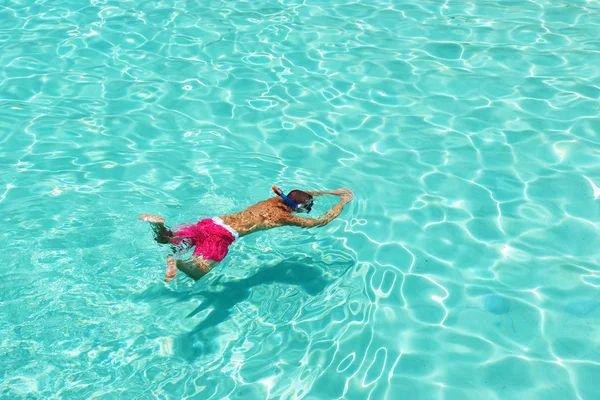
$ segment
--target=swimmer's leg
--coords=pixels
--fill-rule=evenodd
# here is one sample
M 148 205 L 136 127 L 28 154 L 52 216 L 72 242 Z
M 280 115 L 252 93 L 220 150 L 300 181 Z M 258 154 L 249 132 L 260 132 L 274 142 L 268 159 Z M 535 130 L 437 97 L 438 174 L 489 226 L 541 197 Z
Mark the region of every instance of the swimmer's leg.
M 167 281 L 167 275 L 171 271 L 172 278 L 168 280 L 171 280 L 175 277 L 172 274 L 172 264 L 175 263 L 176 268 L 184 273 L 196 281 L 198 280 L 212 270 L 219 262 L 211 260 L 206 260 L 200 256 L 196 256 L 198 257 L 193 257 L 188 260 L 176 260 L 172 257 L 168 257 L 168 265 L 167 272 L 165 275 L 165 281 Z
M 138 217 L 138 219 L 149 222 L 154 233 L 155 239 L 158 243 L 163 244 L 172 244 L 171 240 L 173 237 L 173 232 L 164 225 L 165 220 L 161 217 L 149 214 L 143 214 Z

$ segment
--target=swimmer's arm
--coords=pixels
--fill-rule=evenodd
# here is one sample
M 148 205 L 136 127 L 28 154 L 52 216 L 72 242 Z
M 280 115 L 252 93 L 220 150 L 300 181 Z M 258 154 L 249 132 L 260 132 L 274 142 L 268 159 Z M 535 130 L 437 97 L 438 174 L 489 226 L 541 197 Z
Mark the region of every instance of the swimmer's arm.
M 319 219 L 309 218 L 302 218 L 294 215 L 290 215 L 283 221 L 283 225 L 290 226 L 296 226 L 304 228 L 308 228 L 315 227 L 323 225 L 323 221 Z
M 312 196 L 319 196 L 323 195 L 334 194 L 333 192 L 329 191 L 309 191 L 305 193 L 307 193 Z
M 335 205 L 318 219 L 310 218 L 302 218 L 294 215 L 290 215 L 286 218 L 285 225 L 299 226 L 305 228 L 320 226 L 325 226 L 339 216 L 343 209 L 344 205 L 351 201 L 353 197 L 352 192 L 344 188 L 344 193 L 340 195 L 341 199 L 339 203 Z
M 348 196 L 348 195 L 352 196 L 352 192 L 348 189 L 344 188 L 340 189 L 339 189 L 331 191 L 313 191 L 305 192 L 313 196 L 328 195 L 337 195 L 342 197 L 344 196 Z
M 339 216 L 345 204 L 349 203 L 353 198 L 353 194 L 351 190 L 343 188 L 328 193 L 340 196 L 340 202 L 332 207 L 332 208 L 318 219 L 321 221 L 321 226 L 325 226 Z

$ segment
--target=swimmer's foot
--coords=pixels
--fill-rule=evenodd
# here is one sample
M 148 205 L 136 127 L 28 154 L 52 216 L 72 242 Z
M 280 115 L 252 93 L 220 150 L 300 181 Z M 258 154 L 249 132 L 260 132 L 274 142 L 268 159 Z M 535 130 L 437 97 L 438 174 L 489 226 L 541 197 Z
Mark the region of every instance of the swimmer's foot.
M 148 222 L 152 224 L 164 224 L 165 221 L 164 218 L 155 215 L 149 214 L 142 214 L 137 218 L 143 221 Z
M 174 257 L 168 256 L 166 260 L 167 262 L 167 266 L 165 274 L 164 281 L 167 282 L 172 281 L 176 277 L 178 270 L 177 271 L 176 261 Z
M 173 232 L 164 225 L 165 220 L 161 217 L 155 215 L 149 214 L 143 214 L 137 218 L 143 221 L 149 222 L 151 226 L 154 233 L 155 239 L 158 243 L 163 244 L 170 244 L 173 237 Z

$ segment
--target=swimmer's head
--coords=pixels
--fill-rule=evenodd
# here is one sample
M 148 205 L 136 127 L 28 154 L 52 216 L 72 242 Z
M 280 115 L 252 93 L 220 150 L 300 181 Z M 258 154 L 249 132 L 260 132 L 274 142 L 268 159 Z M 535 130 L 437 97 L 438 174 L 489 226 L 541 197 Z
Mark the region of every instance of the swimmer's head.
M 300 207 L 294 210 L 298 212 L 305 212 L 307 213 L 311 211 L 313 204 L 313 196 L 303 191 L 299 190 L 293 190 L 288 193 L 287 197 Z

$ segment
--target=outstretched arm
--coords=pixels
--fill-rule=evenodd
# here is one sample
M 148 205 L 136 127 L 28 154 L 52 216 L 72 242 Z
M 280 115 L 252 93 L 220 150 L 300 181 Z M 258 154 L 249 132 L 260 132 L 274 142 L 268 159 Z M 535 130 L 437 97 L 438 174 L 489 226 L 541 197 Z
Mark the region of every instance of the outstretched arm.
M 351 201 L 353 198 L 353 193 L 348 189 L 339 189 L 331 192 L 317 192 L 324 194 L 334 194 L 340 196 L 340 202 L 335 205 L 318 219 L 310 218 L 302 218 L 294 215 L 290 215 L 287 221 L 287 225 L 299 226 L 305 228 L 320 226 L 324 226 L 328 224 L 340 215 L 344 205 Z
M 307 193 L 312 196 L 318 196 L 323 195 L 334 194 L 333 192 L 327 191 L 309 191 L 305 193 Z

